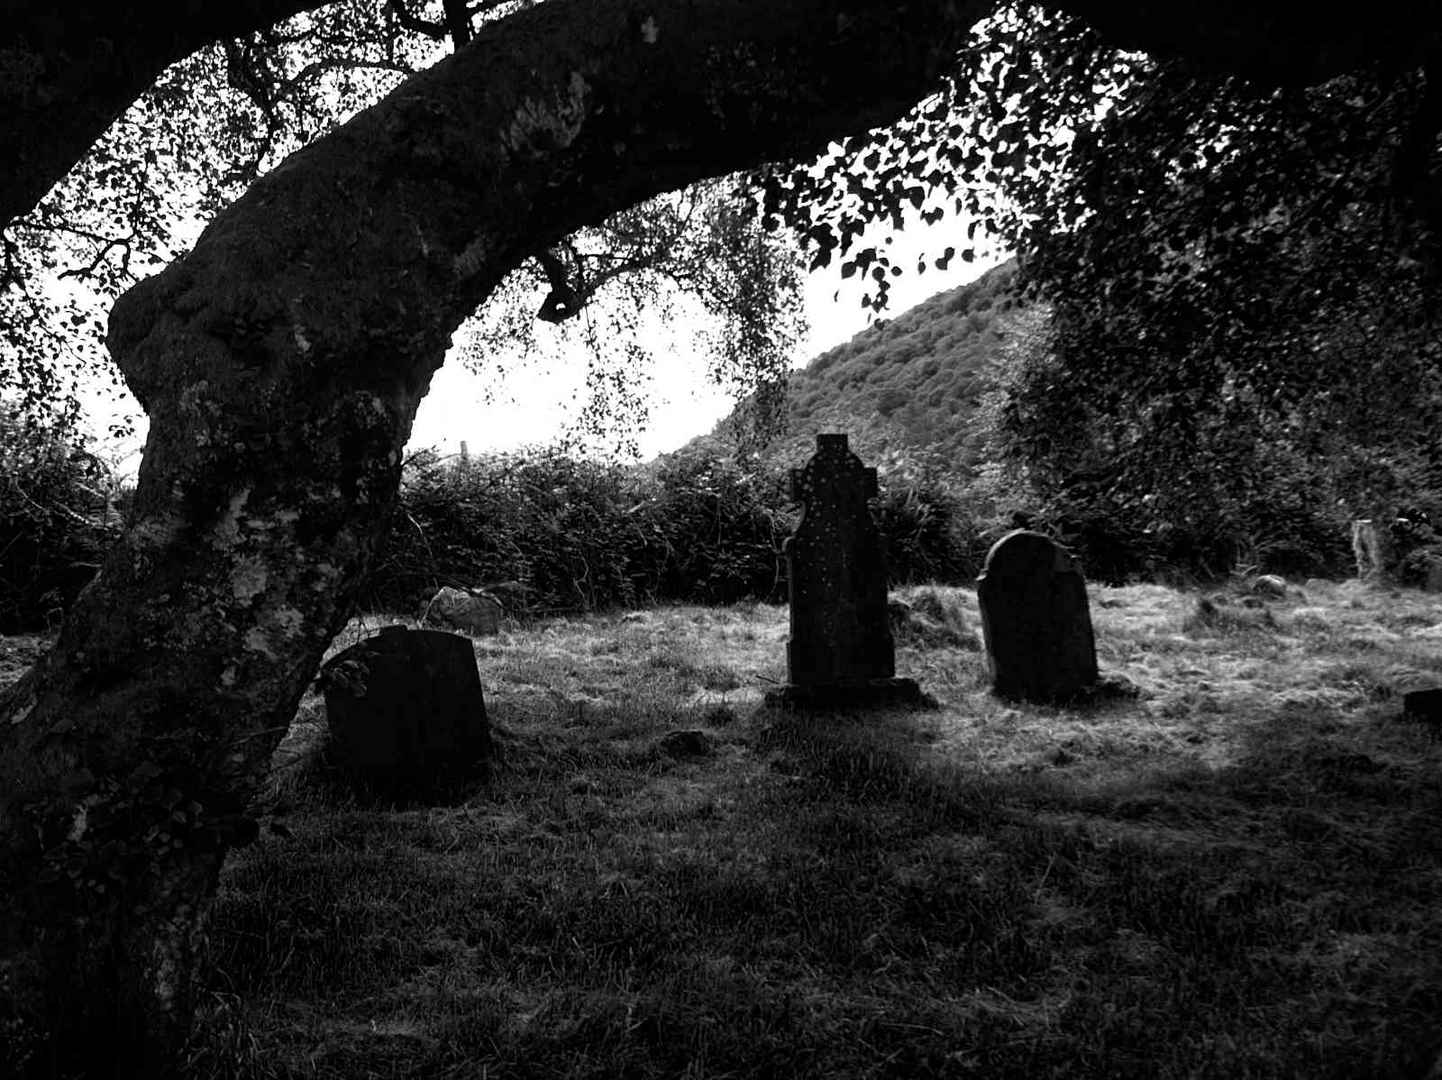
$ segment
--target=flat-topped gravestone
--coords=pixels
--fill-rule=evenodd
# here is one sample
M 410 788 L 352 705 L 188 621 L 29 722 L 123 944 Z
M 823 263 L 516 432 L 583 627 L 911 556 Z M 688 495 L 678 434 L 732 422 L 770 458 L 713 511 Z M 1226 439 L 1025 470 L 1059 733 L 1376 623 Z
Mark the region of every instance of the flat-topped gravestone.
M 920 700 L 920 691 L 913 679 L 895 679 L 895 649 L 890 627 L 884 550 L 867 502 L 877 495 L 877 470 L 865 467 L 849 448 L 846 434 L 818 434 L 816 453 L 804 468 L 791 473 L 792 498 L 804 505 L 801 520 L 785 547 L 789 572 L 790 634 L 788 645 L 788 686 L 767 695 L 771 702 L 793 706 L 835 707 Z
M 421 797 L 443 793 L 448 786 L 482 773 L 491 753 L 488 718 L 470 639 L 451 633 L 392 626 L 338 654 L 322 668 L 321 677 L 336 763 L 353 779 L 372 791 Z
M 1007 533 L 992 547 L 976 584 L 994 691 L 1001 697 L 1038 703 L 1060 703 L 1084 696 L 1099 683 L 1095 644 L 1083 574 L 1072 557 L 1047 536 L 1026 529 Z

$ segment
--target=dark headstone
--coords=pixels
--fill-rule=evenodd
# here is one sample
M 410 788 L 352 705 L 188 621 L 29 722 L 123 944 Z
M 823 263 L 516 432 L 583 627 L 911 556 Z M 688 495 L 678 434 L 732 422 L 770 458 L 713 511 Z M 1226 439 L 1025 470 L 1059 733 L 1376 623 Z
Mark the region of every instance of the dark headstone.
M 482 773 L 491 751 L 488 719 L 470 640 L 447 632 L 392 626 L 338 654 L 322 668 L 321 676 L 335 762 L 351 777 L 372 790 L 423 797 L 442 793 L 449 786 Z
M 846 434 L 818 434 L 816 453 L 806 466 L 791 473 L 792 498 L 804 505 L 796 532 L 786 543 L 790 593 L 790 639 L 788 643 L 788 686 L 767 696 L 773 703 L 831 708 L 844 706 L 919 700 L 920 692 L 913 680 L 894 678 L 895 654 L 887 602 L 887 576 L 881 539 L 867 504 L 877 493 L 876 469 L 866 468 L 849 449 Z
M 1043 534 L 1019 529 L 1004 536 L 989 551 L 984 570 L 977 581 L 980 610 L 995 693 L 1003 697 L 1037 703 L 1060 703 L 1084 698 L 1099 678 L 1084 578 L 1075 562 L 1066 551 Z
M 1403 718 L 1424 724 L 1442 734 L 1442 688 L 1435 688 L 1410 692 L 1404 695 Z

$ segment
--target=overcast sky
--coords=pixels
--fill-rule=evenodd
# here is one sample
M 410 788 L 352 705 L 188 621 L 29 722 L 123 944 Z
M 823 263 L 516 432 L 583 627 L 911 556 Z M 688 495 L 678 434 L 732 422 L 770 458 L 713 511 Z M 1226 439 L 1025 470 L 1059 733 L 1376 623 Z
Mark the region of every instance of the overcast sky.
M 512 370 L 490 404 L 485 399 L 486 383 L 452 359 L 437 374 L 417 417 L 410 448 L 432 446 L 445 453 L 456 453 L 464 439 L 472 452 L 548 442 L 558 438 L 584 402 L 585 360 L 579 355 L 557 366 Z M 651 326 L 647 339 L 653 353 L 661 358 L 652 376 L 649 428 L 638 440 L 643 460 L 674 449 L 705 432 L 732 409 L 732 398 L 708 382 L 696 327 L 678 319 L 672 326 Z M 967 264 L 956 258 L 947 271 L 913 272 L 919 253 L 934 258 L 948 246 L 963 247 L 955 219 L 945 219 L 930 229 L 917 222 L 895 237 L 890 249 L 893 262 L 908 272 L 893 280 L 887 317 L 893 317 L 935 294 L 974 279 L 1001 260 Z M 805 297 L 810 333 L 797 349 L 792 364 L 803 365 L 822 351 L 848 340 L 867 326 L 869 312 L 859 305 L 862 288 L 857 277 L 843 283 L 836 264 L 808 276 Z
M 409 450 L 430 446 L 448 454 L 457 453 L 463 440 L 472 452 L 549 443 L 560 438 L 584 404 L 585 357 L 579 353 L 556 364 L 512 368 L 490 402 L 486 400 L 487 381 L 469 371 L 453 356 L 437 374 L 418 413 Z M 660 360 L 651 376 L 649 426 L 637 439 L 643 460 L 671 450 L 708 431 L 733 408 L 731 397 L 708 382 L 699 326 L 682 318 L 646 330 L 648 347 Z M 888 319 L 939 292 L 973 280 L 1000 259 L 968 264 L 956 258 L 947 271 L 913 272 L 919 254 L 934 260 L 948 245 L 960 248 L 963 231 L 953 217 L 928 228 L 915 220 L 894 237 L 889 254 L 906 272 L 892 281 Z M 859 305 L 863 287 L 858 277 L 842 282 L 838 263 L 808 276 L 804 295 L 810 332 L 796 350 L 792 364 L 799 366 L 866 328 L 870 313 Z M 95 389 L 82 395 L 95 434 L 101 435 L 120 408 L 139 415 L 138 405 L 127 394 L 120 402 Z M 136 436 L 119 444 L 100 442 L 121 473 L 134 477 L 146 423 L 141 415 Z M 878 242 L 885 233 L 868 234 L 865 242 Z

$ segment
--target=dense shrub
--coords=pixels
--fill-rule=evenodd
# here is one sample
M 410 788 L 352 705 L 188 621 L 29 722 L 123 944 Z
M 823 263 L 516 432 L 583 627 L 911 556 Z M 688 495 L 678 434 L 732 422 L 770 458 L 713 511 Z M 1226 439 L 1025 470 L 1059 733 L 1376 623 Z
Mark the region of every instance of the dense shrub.
M 742 462 L 703 453 L 677 454 L 657 468 L 654 483 L 648 491 L 643 513 L 653 543 L 646 551 L 637 553 L 652 595 L 659 599 L 728 604 L 744 598 L 779 600 L 786 596 L 783 544 L 798 518 L 788 499 L 782 472 L 753 458 Z
M 889 454 L 880 467 L 880 493 L 873 511 L 885 545 L 888 570 L 893 584 L 943 583 L 958 584 L 973 580 L 984 560 L 989 530 L 973 504 L 962 496 L 947 474 L 945 464 L 917 450 L 900 455 Z
M 119 490 L 109 468 L 86 449 L 86 439 L 69 424 L 29 424 L 9 411 L 0 410 L 0 634 L 43 630 L 54 626 L 73 599 L 94 575 L 107 548 L 118 537 L 120 522 L 114 503 Z
M 489 588 L 516 612 L 587 610 L 661 602 L 728 603 L 746 599 L 784 601 L 787 587 L 783 545 L 800 515 L 789 499 L 786 469 L 756 456 L 738 459 L 703 451 L 680 453 L 643 469 L 576 461 L 547 450 L 486 456 L 463 463 L 442 461 L 433 453 L 419 455 L 407 466 L 392 529 L 373 567 L 362 603 L 374 609 L 416 610 L 439 585 Z M 911 462 L 895 463 L 883 476 L 876 510 L 894 583 L 970 581 L 984 552 L 984 541 L 965 506 L 937 476 Z
M 643 525 L 633 518 L 634 498 L 625 473 L 614 465 L 574 460 L 552 449 L 523 454 L 494 454 L 467 461 L 443 461 L 433 451 L 416 455 L 405 467 L 399 501 L 387 538 L 374 563 L 362 604 L 376 609 L 405 610 L 416 608 L 440 585 L 486 586 L 513 609 L 535 611 L 589 609 L 640 601 L 630 571 L 631 553 L 645 542 Z
M 1394 520 L 1390 528 L 1392 546 L 1397 559 L 1396 577 L 1401 583 L 1418 587 L 1435 587 L 1442 574 L 1442 520 L 1442 499 L 1434 499 L 1407 509 Z

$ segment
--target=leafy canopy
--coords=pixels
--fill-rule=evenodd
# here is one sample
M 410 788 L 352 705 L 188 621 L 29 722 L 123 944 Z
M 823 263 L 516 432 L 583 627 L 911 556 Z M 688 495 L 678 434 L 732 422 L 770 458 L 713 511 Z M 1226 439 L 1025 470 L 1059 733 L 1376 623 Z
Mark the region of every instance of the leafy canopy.
M 471 37 L 479 24 L 533 5 L 535 0 L 423 3 L 412 0 L 345 0 L 201 51 L 169 69 L 34 211 L 7 227 L 0 311 L 7 384 L 22 411 L 38 416 L 53 408 L 75 415 L 77 383 L 99 373 L 118 386 L 120 378 L 103 351 L 104 312 L 121 291 L 178 255 L 211 217 L 292 152 L 332 129 Z M 734 181 L 720 180 L 650 201 L 538 252 L 502 285 L 463 332 L 465 363 L 501 375 L 508 356 L 542 356 L 552 361 L 575 340 L 589 346 L 589 405 L 580 420 L 591 434 L 644 420 L 637 376 L 653 363 L 635 331 L 646 309 L 665 311 L 684 293 L 696 298 L 713 327 L 704 340 L 716 381 L 744 390 L 782 375 L 801 333 L 799 272 L 791 240 L 760 229 L 749 193 Z M 539 334 L 536 319 L 556 328 Z

